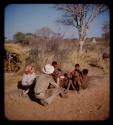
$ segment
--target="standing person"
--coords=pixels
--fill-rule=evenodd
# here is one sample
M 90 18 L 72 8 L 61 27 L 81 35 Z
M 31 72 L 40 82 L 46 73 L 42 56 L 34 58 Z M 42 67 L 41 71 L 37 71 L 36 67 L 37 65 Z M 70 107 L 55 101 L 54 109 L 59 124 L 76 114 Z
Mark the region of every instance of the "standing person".
M 64 93 L 64 89 L 59 87 L 60 86 L 56 83 L 55 82 L 53 78 L 52 79 L 52 74 L 54 71 L 54 67 L 52 65 L 48 64 L 47 63 L 43 69 L 42 68 L 42 73 L 37 80 L 34 90 L 35 94 L 35 97 L 40 100 L 40 103 L 45 106 L 46 105 L 50 104 L 56 96 L 60 94 L 62 95 Z M 50 84 L 54 86 L 55 87 L 50 89 L 48 88 Z
M 30 64 L 26 66 L 24 72 L 21 84 L 22 86 L 22 94 L 21 92 L 20 96 L 24 94 L 27 94 L 29 92 L 30 86 L 35 82 L 33 81 L 37 78 L 36 77 L 34 70 L 34 66 L 33 68 L 32 64 Z
M 83 69 L 82 72 L 82 82 L 81 87 L 84 89 L 86 89 L 88 85 L 89 81 L 88 73 L 88 69 Z

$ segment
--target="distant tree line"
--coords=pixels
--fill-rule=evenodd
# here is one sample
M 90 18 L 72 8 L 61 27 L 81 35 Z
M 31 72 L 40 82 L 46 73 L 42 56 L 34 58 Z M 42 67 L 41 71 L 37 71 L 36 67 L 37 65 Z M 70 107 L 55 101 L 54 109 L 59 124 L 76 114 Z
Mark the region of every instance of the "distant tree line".
M 74 41 L 79 42 L 79 39 L 75 38 L 69 39 L 70 38 L 66 38 L 64 39 L 63 37 L 60 33 L 56 33 L 49 28 L 48 27 L 44 27 L 38 30 L 34 33 L 28 33 L 18 32 L 14 34 L 13 39 L 14 40 L 7 40 L 6 36 L 5 39 L 5 41 L 10 42 L 20 43 L 24 45 L 29 45 L 31 41 L 31 44 L 33 40 L 37 40 L 38 39 L 40 41 L 47 41 L 45 42 L 52 40 L 56 41 L 56 42 L 62 39 L 64 40 L 70 40 Z M 96 40 L 102 42 L 100 41 L 105 41 L 105 45 L 108 46 L 109 44 L 109 39 L 110 41 L 109 37 L 110 39 L 109 33 L 110 35 L 109 28 L 109 24 L 110 23 L 106 22 L 102 25 L 102 32 L 103 32 L 101 37 L 95 37 Z M 93 37 L 92 38 L 88 38 L 88 36 L 86 41 L 92 41 Z

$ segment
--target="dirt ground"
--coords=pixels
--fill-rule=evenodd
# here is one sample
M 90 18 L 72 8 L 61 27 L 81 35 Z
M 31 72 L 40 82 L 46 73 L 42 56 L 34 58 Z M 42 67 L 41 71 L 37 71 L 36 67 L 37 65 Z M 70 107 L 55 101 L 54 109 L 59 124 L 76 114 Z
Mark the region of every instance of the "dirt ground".
M 17 83 L 21 78 L 22 76 L 10 74 L 5 74 L 5 100 L 4 98 L 5 104 L 5 117 L 10 120 L 104 120 L 109 117 L 109 113 L 110 109 L 109 110 L 110 91 L 109 87 L 110 85 L 109 80 L 109 76 L 107 75 L 90 76 L 90 83 L 87 89 L 85 90 L 81 90 L 79 94 L 78 95 L 76 91 L 69 91 L 68 98 L 62 98 L 59 96 L 54 100 L 52 104 L 45 106 L 43 106 L 29 99 L 28 95 L 26 96 L 19 97 L 17 91 Z

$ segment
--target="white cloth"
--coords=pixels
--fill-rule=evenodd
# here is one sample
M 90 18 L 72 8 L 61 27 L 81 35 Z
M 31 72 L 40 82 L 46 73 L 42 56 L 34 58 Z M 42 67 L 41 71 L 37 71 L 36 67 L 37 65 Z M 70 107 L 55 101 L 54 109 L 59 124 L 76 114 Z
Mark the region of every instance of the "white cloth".
M 35 73 L 31 73 L 33 74 L 24 74 L 22 80 L 22 85 L 30 85 L 34 82 L 33 81 L 36 77 Z

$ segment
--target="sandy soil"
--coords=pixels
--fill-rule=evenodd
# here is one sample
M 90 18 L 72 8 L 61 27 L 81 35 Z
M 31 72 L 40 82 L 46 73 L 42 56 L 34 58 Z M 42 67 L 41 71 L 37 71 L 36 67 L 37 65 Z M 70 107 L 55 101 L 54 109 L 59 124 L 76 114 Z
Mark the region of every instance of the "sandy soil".
M 6 74 L 5 77 L 5 100 L 4 98 L 5 104 L 5 116 L 7 119 L 14 120 L 103 120 L 109 117 L 109 105 L 110 95 L 109 97 L 110 92 L 109 88 L 110 84 L 109 81 L 109 77 L 108 75 L 100 76 L 90 76 L 91 78 L 90 83 L 87 89 L 85 90 L 81 90 L 79 94 L 78 95 L 76 91 L 70 91 L 68 95 L 68 98 L 62 98 L 58 96 L 53 102 L 52 104 L 45 106 L 43 106 L 37 103 L 38 102 L 31 101 L 29 97 L 27 96 L 25 96 L 19 97 L 17 93 L 17 81 L 20 80 L 21 76 L 17 76 L 11 75 Z

